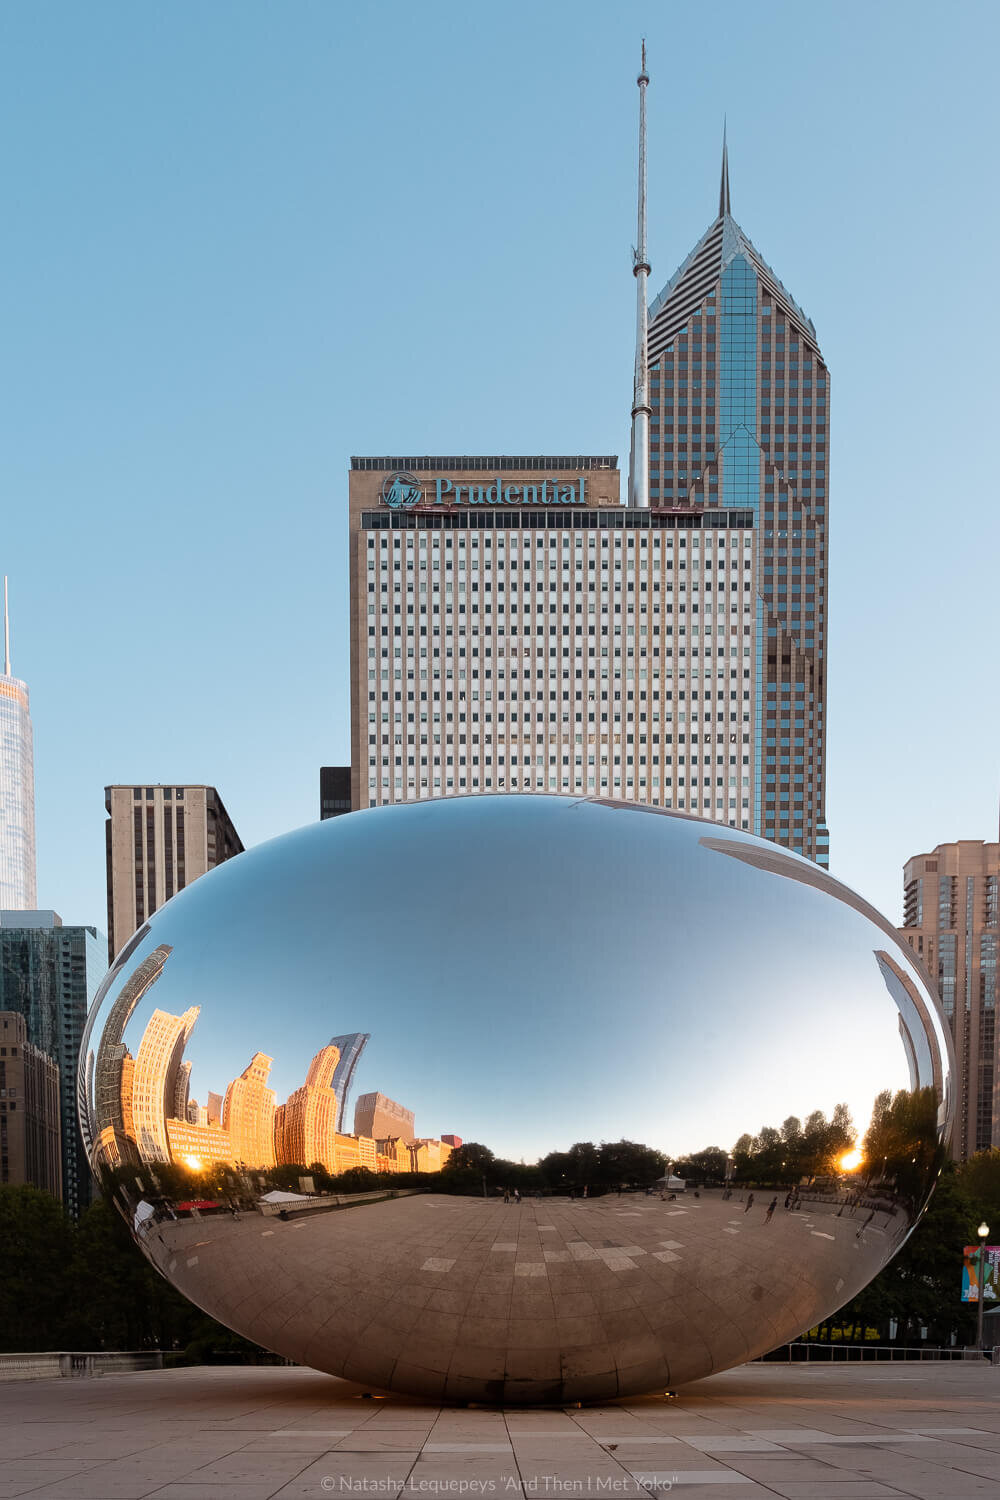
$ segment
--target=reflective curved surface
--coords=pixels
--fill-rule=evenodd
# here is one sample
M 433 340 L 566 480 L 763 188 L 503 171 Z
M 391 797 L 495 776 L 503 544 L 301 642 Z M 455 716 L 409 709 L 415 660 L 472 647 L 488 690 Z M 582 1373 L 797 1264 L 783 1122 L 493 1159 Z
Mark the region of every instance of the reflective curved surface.
M 508 794 L 371 810 L 317 824 L 239 855 L 186 889 L 143 926 L 116 961 L 93 1008 L 80 1059 L 80 1114 L 93 1162 L 148 1257 L 189 1299 L 243 1335 L 299 1362 L 382 1387 L 451 1400 L 598 1401 L 692 1379 L 748 1359 L 795 1336 L 848 1302 L 890 1259 L 917 1221 L 943 1160 L 953 1112 L 950 1040 L 914 958 L 880 914 L 813 864 L 748 834 L 657 809 L 568 798 Z

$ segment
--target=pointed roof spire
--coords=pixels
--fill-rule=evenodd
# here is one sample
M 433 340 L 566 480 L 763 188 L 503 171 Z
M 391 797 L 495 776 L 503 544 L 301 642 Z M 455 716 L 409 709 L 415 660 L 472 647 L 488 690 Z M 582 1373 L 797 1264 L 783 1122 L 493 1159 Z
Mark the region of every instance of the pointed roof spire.
M 649 424 L 651 412 L 648 384 L 648 353 L 647 349 L 648 309 L 647 279 L 650 269 L 647 257 L 646 170 L 646 106 L 645 93 L 649 80 L 646 68 L 646 46 L 643 38 L 641 70 L 637 80 L 639 91 L 639 141 L 637 243 L 633 253 L 633 272 L 636 280 L 637 302 L 636 342 L 629 484 L 629 503 L 632 507 L 646 509 L 649 505 Z
M 9 615 L 8 604 L 8 577 L 4 575 L 4 675 L 9 678 L 11 674 L 10 651 Z
M 724 125 L 719 205 L 719 218 L 731 214 L 727 142 L 726 119 L 724 115 Z

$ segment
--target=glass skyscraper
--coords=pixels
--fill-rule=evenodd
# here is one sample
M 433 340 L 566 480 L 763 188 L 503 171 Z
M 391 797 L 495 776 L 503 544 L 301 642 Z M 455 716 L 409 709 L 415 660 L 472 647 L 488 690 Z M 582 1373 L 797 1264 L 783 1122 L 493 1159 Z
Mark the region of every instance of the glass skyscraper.
M 4 578 L 4 668 L 0 683 L 0 908 L 12 910 L 34 909 L 36 904 L 36 863 L 32 728 L 27 684 L 11 674 L 7 582 Z
M 728 166 L 725 147 L 718 216 L 649 308 L 650 424 L 650 508 L 686 514 L 733 508 L 753 518 L 753 619 L 741 625 L 753 658 L 743 664 L 744 698 L 750 705 L 749 766 L 743 765 L 743 827 L 827 865 L 829 839 L 825 823 L 826 592 L 829 378 L 813 326 L 731 215 Z M 688 603 L 688 710 L 692 722 L 700 716 L 690 659 L 704 656 L 706 614 L 712 605 L 693 581 Z
M 18 1012 L 26 1019 L 28 1040 L 58 1063 L 59 1079 L 63 1200 L 73 1218 L 91 1202 L 91 1177 L 77 1116 L 77 1062 L 87 1014 L 107 966 L 105 939 L 91 926 L 64 926 L 54 911 L 0 911 L 0 1011 Z

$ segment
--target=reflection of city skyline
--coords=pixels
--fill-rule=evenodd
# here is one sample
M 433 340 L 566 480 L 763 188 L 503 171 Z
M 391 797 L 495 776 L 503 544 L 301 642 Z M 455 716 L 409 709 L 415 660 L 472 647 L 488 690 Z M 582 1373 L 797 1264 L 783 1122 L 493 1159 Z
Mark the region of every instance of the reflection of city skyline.
M 354 1135 L 344 1131 L 349 1093 L 357 1064 L 371 1033 L 337 1035 L 313 1055 L 304 1080 L 281 1105 L 268 1081 L 274 1057 L 256 1050 L 240 1074 L 229 1081 L 223 1094 L 209 1091 L 204 1105 L 191 1095 L 192 1063 L 183 1058 L 201 1010 L 196 1004 L 178 1016 L 157 1008 L 150 1014 L 134 1055 L 122 1038 L 138 1003 L 160 976 L 172 949 L 162 944 L 137 967 L 112 1006 L 95 1063 L 92 1132 L 97 1164 L 115 1167 L 128 1163 L 176 1163 L 197 1168 L 215 1163 L 246 1169 L 268 1169 L 277 1165 L 320 1166 L 333 1175 L 358 1166 L 377 1172 L 438 1172 L 461 1139 L 416 1138 L 413 1112 L 380 1093 L 359 1098 Z M 369 1123 L 372 1134 L 359 1130 L 359 1123 Z

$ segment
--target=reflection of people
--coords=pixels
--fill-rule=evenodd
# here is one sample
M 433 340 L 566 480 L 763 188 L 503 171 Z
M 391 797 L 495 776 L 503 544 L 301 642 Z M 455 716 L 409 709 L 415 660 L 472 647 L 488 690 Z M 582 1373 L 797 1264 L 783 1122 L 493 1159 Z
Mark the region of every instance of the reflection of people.
M 872 1220 L 875 1216 L 875 1209 L 871 1209 L 867 1218 L 859 1229 L 856 1234 L 856 1238 L 859 1239 Z
M 770 1223 L 777 1205 L 777 1195 L 771 1201 L 767 1208 L 765 1220 L 766 1223 Z
M 754 1196 L 753 1192 L 749 1192 L 744 1212 L 748 1213 L 754 1201 Z

